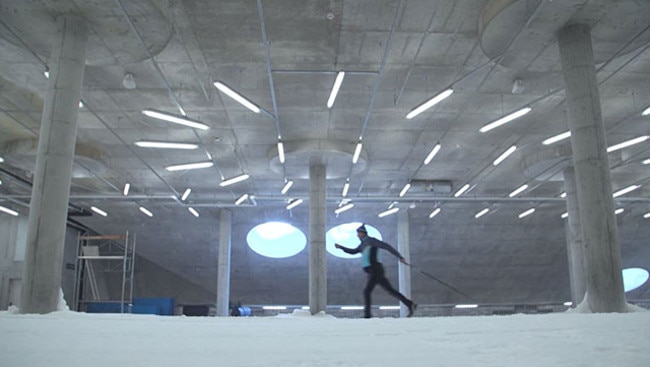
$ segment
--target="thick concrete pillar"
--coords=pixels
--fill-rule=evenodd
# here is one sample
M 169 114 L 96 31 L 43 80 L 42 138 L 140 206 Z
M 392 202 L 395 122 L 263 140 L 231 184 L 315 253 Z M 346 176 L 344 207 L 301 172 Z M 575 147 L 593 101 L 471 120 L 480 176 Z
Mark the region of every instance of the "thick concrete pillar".
M 607 148 L 603 123 L 589 26 L 578 24 L 564 27 L 558 34 L 559 46 L 566 88 L 566 98 L 575 172 L 578 203 L 585 247 L 587 288 L 586 302 L 592 312 L 626 312 L 626 306 L 621 269 L 621 259 L 617 228 L 615 219 Z
M 583 299 L 586 291 L 585 264 L 584 243 L 582 239 L 582 231 L 580 223 L 578 202 L 576 190 L 575 173 L 573 166 L 568 166 L 563 172 L 566 197 L 567 212 L 568 214 L 566 226 L 566 235 L 571 294 L 571 300 L 574 306 L 578 305 Z
M 87 39 L 87 26 L 84 20 L 75 16 L 65 15 L 58 18 L 58 36 L 53 47 L 50 63 L 50 75 L 43 109 L 29 213 L 20 309 L 20 313 L 48 313 L 56 310 L 59 297 L 69 195 L 76 137 L 78 110 L 84 71 Z
M 311 314 L 315 314 L 321 311 L 325 311 L 327 304 L 327 276 L 325 239 L 326 237 L 326 166 L 320 158 L 311 158 L 310 165 L 309 218 L 309 305 Z
M 230 210 L 225 209 L 221 209 L 220 213 L 219 232 L 218 257 L 217 282 L 217 291 L 216 316 L 229 316 L 230 286 L 231 260 L 231 243 L 232 221 L 232 214 Z
M 398 224 L 397 228 L 398 236 L 398 250 L 410 263 L 410 237 L 409 216 L 409 212 L 405 210 L 398 213 Z M 405 265 L 400 262 L 399 265 L 399 290 L 406 298 L 411 299 L 411 269 L 409 266 Z M 408 307 L 400 302 L 400 317 L 406 317 L 408 313 Z

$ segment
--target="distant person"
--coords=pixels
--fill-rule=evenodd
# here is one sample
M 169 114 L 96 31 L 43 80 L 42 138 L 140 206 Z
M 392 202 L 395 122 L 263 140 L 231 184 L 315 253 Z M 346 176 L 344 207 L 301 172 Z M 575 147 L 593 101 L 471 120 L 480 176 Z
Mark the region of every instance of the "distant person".
M 364 270 L 368 275 L 367 282 L 364 291 L 364 300 L 365 304 L 364 313 L 364 318 L 371 318 L 371 294 L 375 286 L 379 285 L 392 296 L 398 299 L 408 307 L 409 311 L 407 317 L 411 317 L 417 306 L 413 301 L 408 299 L 403 295 L 392 287 L 385 275 L 383 266 L 378 257 L 378 249 L 385 249 L 396 257 L 404 264 L 408 265 L 406 259 L 392 246 L 368 235 L 365 225 L 361 225 L 357 230 L 357 236 L 361 241 L 360 245 L 354 249 L 346 247 L 336 243 L 335 247 L 342 250 L 347 253 L 351 254 L 362 253 L 362 265 Z

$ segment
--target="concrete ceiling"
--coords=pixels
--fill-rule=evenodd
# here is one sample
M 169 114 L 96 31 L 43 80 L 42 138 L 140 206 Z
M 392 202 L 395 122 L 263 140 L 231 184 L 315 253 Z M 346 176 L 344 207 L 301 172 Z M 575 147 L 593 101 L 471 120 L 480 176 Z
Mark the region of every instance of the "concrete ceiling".
M 0 164 L 0 204 L 26 214 L 43 102 L 47 87 L 46 70 L 56 15 L 71 12 L 87 18 L 91 30 L 78 124 L 77 151 L 70 201 L 72 214 L 88 213 L 91 205 L 109 212 L 108 217 L 74 215 L 70 218 L 102 234 L 137 233 L 137 253 L 210 291 L 215 289 L 219 214 L 222 207 L 233 211 L 231 297 L 250 303 L 308 303 L 308 250 L 287 259 L 269 259 L 252 252 L 245 243 L 248 230 L 268 220 L 285 221 L 308 233 L 309 158 L 322 157 L 327 163 L 328 228 L 347 222 L 366 222 L 381 230 L 386 241 L 397 245 L 397 215 L 378 217 L 392 202 L 410 217 L 411 263 L 451 284 L 481 303 L 524 302 L 563 302 L 570 299 L 565 230 L 562 172 L 570 160 L 570 141 L 544 146 L 541 141 L 567 130 L 563 77 L 554 33 L 571 21 L 591 24 L 607 143 L 611 145 L 650 133 L 650 116 L 640 115 L 650 104 L 650 3 L 643 1 L 612 1 L 356 0 L 211 1 L 207 0 L 69 1 L 0 1 L 0 154 L 6 161 Z M 624 267 L 650 268 L 650 227 L 643 214 L 650 212 L 649 166 L 640 163 L 650 157 L 648 141 L 610 154 L 613 190 L 640 184 L 641 188 L 615 200 L 625 211 L 617 217 Z M 364 279 L 358 261 L 328 257 L 328 300 L 330 304 L 358 303 Z M 420 303 L 468 302 L 465 298 L 414 271 L 412 281 L 413 296 Z M 146 117 L 143 108 L 180 114 L 180 107 L 189 117 L 211 127 L 207 130 L 193 129 Z M 197 143 L 201 148 L 190 151 L 139 148 L 133 144 L 140 139 Z M 213 87 L 219 80 L 258 105 L 263 112 L 255 114 Z M 526 116 L 486 133 L 478 132 L 482 126 L 527 105 L 533 109 Z M 413 119 L 404 118 L 412 109 L 451 86 L 454 95 Z M 326 102 L 338 70 L 347 72 L 334 106 L 327 109 Z M 211 160 L 213 168 L 170 172 L 166 165 Z M 354 209 L 335 215 L 347 178 Z M 497 167 L 491 162 L 513 144 L 519 149 Z M 220 188 L 221 180 L 246 173 L 250 180 Z M 276 150 L 279 135 L 286 146 L 286 163 L 279 163 Z M 650 285 L 628 294 L 632 300 L 650 297 Z M 353 166 L 352 155 L 360 137 L 364 143 L 360 162 Z M 428 166 L 422 162 L 437 142 L 441 150 Z M 285 209 L 288 199 L 303 198 L 305 203 L 289 211 Z M 525 183 L 529 188 L 511 200 L 507 194 Z M 234 201 L 246 193 L 256 198 L 236 207 Z M 286 195 L 279 193 L 287 179 L 296 182 Z M 457 199 L 452 194 L 468 183 L 471 189 Z M 122 81 L 131 73 L 136 89 L 128 89 Z M 404 197 L 397 196 L 408 181 L 414 185 Z M 185 203 L 178 199 L 187 187 L 193 191 Z M 137 210 L 141 205 L 155 213 L 152 219 Z M 531 207 L 537 212 L 520 220 L 518 215 Z M 121 194 L 124 183 L 132 184 L 128 197 Z M 393 280 L 396 276 L 396 262 L 387 266 Z M 491 211 L 478 219 L 473 216 L 484 207 Z M 190 205 L 201 214 L 197 219 L 187 211 Z M 432 219 L 428 216 L 438 206 L 441 213 Z M 378 290 L 376 300 L 390 300 Z

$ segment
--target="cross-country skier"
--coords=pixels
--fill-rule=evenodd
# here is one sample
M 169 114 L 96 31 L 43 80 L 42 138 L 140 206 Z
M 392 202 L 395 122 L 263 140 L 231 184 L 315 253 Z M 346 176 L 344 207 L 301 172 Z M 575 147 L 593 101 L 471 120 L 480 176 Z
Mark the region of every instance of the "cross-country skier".
M 384 268 L 378 257 L 378 250 L 382 249 L 386 250 L 398 258 L 400 262 L 408 265 L 406 259 L 393 247 L 386 243 L 368 235 L 365 225 L 362 224 L 357 230 L 357 236 L 361 242 L 359 246 L 355 248 L 348 248 L 337 243 L 335 247 L 342 250 L 347 253 L 351 254 L 362 253 L 362 263 L 364 271 L 368 274 L 367 282 L 364 291 L 364 300 L 365 304 L 364 313 L 364 318 L 371 318 L 371 293 L 375 286 L 379 285 L 392 296 L 398 299 L 408 307 L 409 311 L 407 317 L 411 317 L 417 306 L 413 301 L 408 299 L 403 295 L 392 287 L 384 273 Z

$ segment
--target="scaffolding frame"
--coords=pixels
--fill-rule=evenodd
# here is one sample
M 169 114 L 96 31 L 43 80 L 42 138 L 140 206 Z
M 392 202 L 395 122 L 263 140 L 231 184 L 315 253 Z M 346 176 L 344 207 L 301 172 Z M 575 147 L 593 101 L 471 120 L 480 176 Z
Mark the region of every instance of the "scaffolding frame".
M 125 302 L 132 304 L 135 261 L 136 235 L 130 237 L 128 229 L 124 235 L 103 235 L 91 236 L 86 233 L 78 235 L 77 242 L 74 297 L 76 311 L 84 311 L 88 303 L 95 302 L 113 303 L 120 302 L 120 313 L 129 312 L 130 308 L 125 308 Z M 122 272 L 121 296 L 119 300 L 101 300 L 101 295 L 97 285 L 96 272 L 111 273 Z M 87 293 L 92 295 L 92 299 L 88 299 Z

